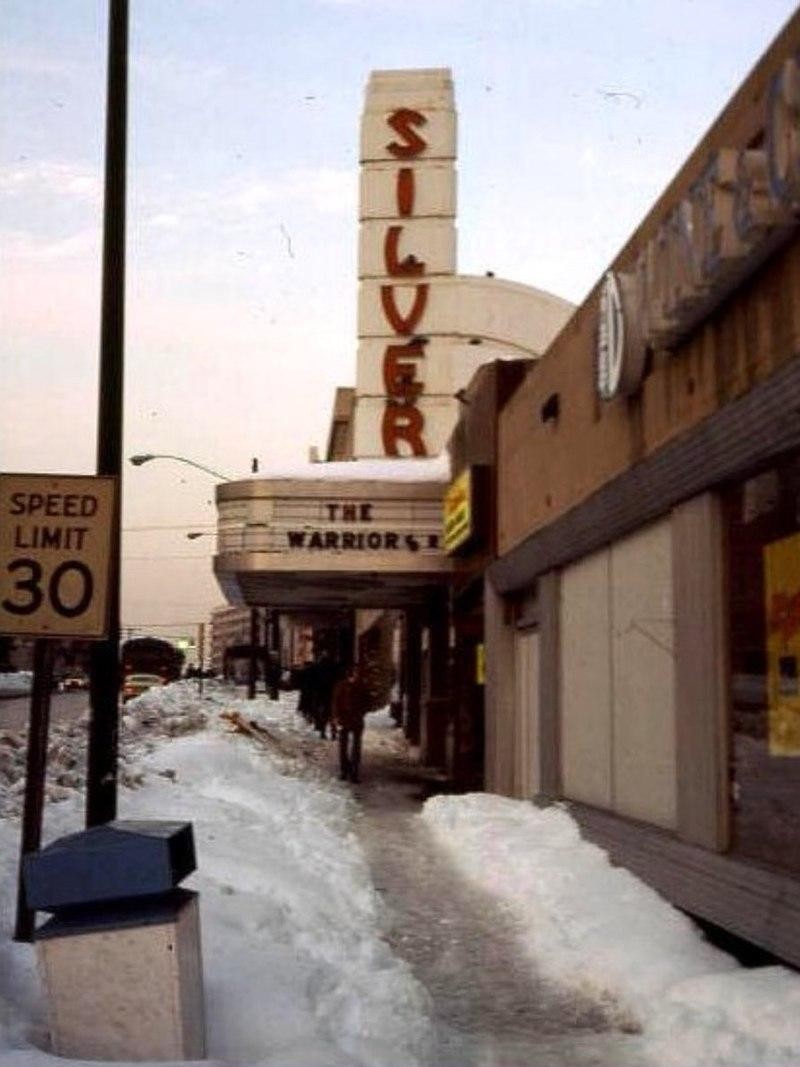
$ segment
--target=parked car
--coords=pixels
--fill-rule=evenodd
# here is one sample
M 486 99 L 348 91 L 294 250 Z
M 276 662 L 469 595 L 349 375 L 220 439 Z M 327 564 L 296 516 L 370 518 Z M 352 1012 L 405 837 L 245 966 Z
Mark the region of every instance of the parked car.
M 0 672 L 0 697 L 5 697 L 10 698 L 30 695 L 32 690 L 33 680 L 32 671 L 8 671 L 6 672 Z
M 64 692 L 83 691 L 89 689 L 89 679 L 85 672 L 81 671 L 73 671 L 64 675 L 60 680 L 58 684 L 58 692 Z
M 123 702 L 138 696 L 151 688 L 161 686 L 165 684 L 164 679 L 158 675 L 148 674 L 130 674 L 124 678 L 122 686 L 122 698 Z

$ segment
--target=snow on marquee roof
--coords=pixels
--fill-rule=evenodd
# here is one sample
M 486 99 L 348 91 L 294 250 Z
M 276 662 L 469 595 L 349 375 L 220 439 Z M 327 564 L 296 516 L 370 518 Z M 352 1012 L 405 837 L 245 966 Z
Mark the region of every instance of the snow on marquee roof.
M 356 459 L 348 461 L 307 463 L 262 468 L 254 479 L 263 480 L 364 481 L 429 482 L 450 482 L 450 455 L 445 452 L 436 457 L 419 459 L 406 458 Z

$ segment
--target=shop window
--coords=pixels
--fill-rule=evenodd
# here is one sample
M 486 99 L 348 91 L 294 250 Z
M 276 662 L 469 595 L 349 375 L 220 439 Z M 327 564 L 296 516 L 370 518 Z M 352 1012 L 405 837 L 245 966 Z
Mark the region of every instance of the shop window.
M 731 750 L 732 848 L 738 853 L 776 867 L 800 872 L 800 641 L 800 455 L 796 455 L 729 489 L 724 495 L 728 534 L 728 570 L 731 676 Z

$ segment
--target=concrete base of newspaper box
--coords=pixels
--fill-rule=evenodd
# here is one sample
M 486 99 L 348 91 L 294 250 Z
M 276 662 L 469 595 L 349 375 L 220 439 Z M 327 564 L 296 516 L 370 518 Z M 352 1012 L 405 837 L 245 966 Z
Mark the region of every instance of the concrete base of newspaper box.
M 205 1055 L 205 1030 L 198 903 L 196 894 L 179 889 L 157 898 L 76 910 L 58 915 L 36 931 L 37 957 L 48 1000 L 52 1044 L 55 1054 L 75 1059 L 138 1060 L 171 1060 L 202 1059 Z

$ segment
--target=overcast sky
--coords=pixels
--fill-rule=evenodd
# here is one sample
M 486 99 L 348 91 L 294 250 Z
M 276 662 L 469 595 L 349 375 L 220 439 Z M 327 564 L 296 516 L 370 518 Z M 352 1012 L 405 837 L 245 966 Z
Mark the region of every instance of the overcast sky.
M 248 474 L 251 456 L 269 462 L 297 461 L 326 440 L 334 387 L 355 382 L 358 125 L 367 75 L 374 68 L 449 66 L 453 71 L 459 120 L 459 273 L 488 271 L 580 301 L 793 10 L 787 0 L 310 0 L 131 0 L 131 43 L 125 451 L 181 454 L 234 477 Z M 0 250 L 0 470 L 94 473 L 107 4 L 98 0 L 0 0 Z M 189 630 L 223 599 L 209 572 L 213 538 L 186 541 L 187 530 L 214 528 L 213 478 L 165 459 L 125 473 L 123 624 Z

